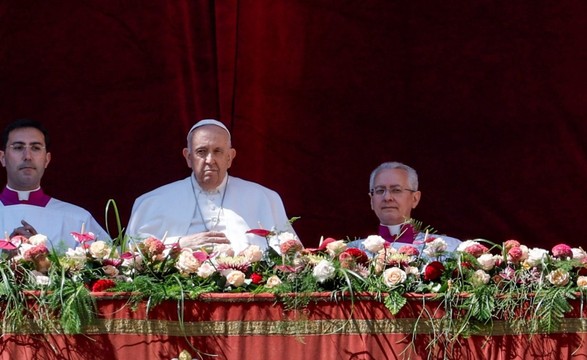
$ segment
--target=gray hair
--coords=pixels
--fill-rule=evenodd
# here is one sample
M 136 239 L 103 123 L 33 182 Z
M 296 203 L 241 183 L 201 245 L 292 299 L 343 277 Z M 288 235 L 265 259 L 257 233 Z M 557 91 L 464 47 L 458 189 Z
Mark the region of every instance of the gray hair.
M 419 183 L 418 182 L 418 176 L 416 171 L 411 167 L 402 163 L 398 162 L 387 162 L 380 164 L 377 168 L 373 170 L 370 176 L 369 190 L 373 190 L 375 178 L 382 170 L 393 169 L 398 169 L 405 170 L 408 174 L 408 181 L 410 185 L 411 189 L 417 191 Z

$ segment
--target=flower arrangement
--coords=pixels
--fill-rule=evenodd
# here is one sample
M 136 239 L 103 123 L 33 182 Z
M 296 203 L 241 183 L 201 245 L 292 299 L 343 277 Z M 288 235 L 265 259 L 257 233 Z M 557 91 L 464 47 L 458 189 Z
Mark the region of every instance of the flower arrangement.
M 566 312 L 572 310 L 568 301 L 587 294 L 587 251 L 564 244 L 557 245 L 550 250 L 528 247 L 513 239 L 499 245 L 480 239 L 462 242 L 456 251 L 450 252 L 441 236 L 427 235 L 420 244 L 406 244 L 396 249 L 379 236 L 371 236 L 360 242 L 360 247 L 349 247 L 349 241 L 330 238 L 322 239 L 318 248 L 306 248 L 295 234 L 262 229 L 248 231 L 267 240 L 267 249 L 252 245 L 237 254 L 228 244 L 194 250 L 177 246 L 166 247 L 160 239 L 152 238 L 109 242 L 97 239 L 90 233 L 71 233 L 79 245 L 61 255 L 47 249 L 47 238 L 41 235 L 0 240 L 0 246 L 3 250 L 0 262 L 0 298 L 5 302 L 4 324 L 23 324 L 22 316 L 32 318 L 39 327 L 46 327 L 45 321 L 59 322 L 64 333 L 78 333 L 82 326 L 92 321 L 95 304 L 91 292 L 122 292 L 131 294 L 135 302 L 149 297 L 149 306 L 153 306 L 164 300 L 195 298 L 205 293 L 220 292 L 272 293 L 289 308 L 303 307 L 312 300 L 311 293 L 330 292 L 333 298 L 369 295 L 384 302 L 391 313 L 396 314 L 407 304 L 406 293 L 427 294 L 444 305 L 448 321 L 435 338 L 450 341 L 498 318 L 519 319 L 519 325 L 536 332 L 557 330 Z M 27 307 L 32 295 L 37 304 L 34 311 Z

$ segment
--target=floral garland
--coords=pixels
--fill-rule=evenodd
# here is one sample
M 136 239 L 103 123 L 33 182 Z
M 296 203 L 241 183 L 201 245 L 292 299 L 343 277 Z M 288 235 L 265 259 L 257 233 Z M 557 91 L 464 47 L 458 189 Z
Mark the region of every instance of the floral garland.
M 136 301 L 149 297 L 151 306 L 168 299 L 196 298 L 203 293 L 234 292 L 273 293 L 290 308 L 304 307 L 311 299 L 310 293 L 325 292 L 352 297 L 358 293 L 368 293 L 384 302 L 391 313 L 397 314 L 406 303 L 405 293 L 432 294 L 448 308 L 466 312 L 465 320 L 473 326 L 475 322 L 486 324 L 497 318 L 512 318 L 524 309 L 524 326 L 533 331 L 555 331 L 571 307 L 568 301 L 587 293 L 587 252 L 561 243 L 551 249 L 529 248 L 513 239 L 497 245 L 482 239 L 464 241 L 454 252 L 448 252 L 446 243 L 441 236 L 427 235 L 420 247 L 407 244 L 396 249 L 379 236 L 370 236 L 361 242 L 365 250 L 348 247 L 348 241 L 329 238 L 322 240 L 318 248 L 306 248 L 295 234 L 255 228 L 248 232 L 267 239 L 267 249 L 252 244 L 238 254 L 227 244 L 193 250 L 176 246 L 166 247 L 161 240 L 152 237 L 136 242 L 130 239 L 122 246 L 96 239 L 92 233 L 71 233 L 79 244 L 62 255 L 48 249 L 46 236 L 39 235 L 0 240 L 0 248 L 4 250 L 0 262 L 0 298 L 10 305 L 4 313 L 4 322 L 21 314 L 38 318 L 38 314 L 27 313 L 26 307 L 17 305 L 23 289 L 41 291 L 40 303 L 61 308 L 61 323 L 65 333 L 79 332 L 83 323 L 92 321 L 91 292 L 126 292 L 134 294 Z M 464 333 L 457 318 L 439 337 L 451 340 Z M 296 297 L 284 296 L 296 292 Z M 68 294 L 78 298 L 69 299 Z

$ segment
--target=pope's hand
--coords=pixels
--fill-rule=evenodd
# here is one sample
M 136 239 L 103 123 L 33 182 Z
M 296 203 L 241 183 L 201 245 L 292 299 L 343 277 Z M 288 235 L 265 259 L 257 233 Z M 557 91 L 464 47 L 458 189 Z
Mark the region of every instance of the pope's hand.
M 224 233 L 220 232 L 211 231 L 207 232 L 197 233 L 181 237 L 179 241 L 180 248 L 190 248 L 195 250 L 202 247 L 219 244 L 229 244 L 230 242 Z
M 20 235 L 29 238 L 33 235 L 37 235 L 37 231 L 29 224 L 26 221 L 22 220 L 21 222 L 22 226 L 14 229 L 12 233 L 10 235 L 11 238 L 17 235 Z

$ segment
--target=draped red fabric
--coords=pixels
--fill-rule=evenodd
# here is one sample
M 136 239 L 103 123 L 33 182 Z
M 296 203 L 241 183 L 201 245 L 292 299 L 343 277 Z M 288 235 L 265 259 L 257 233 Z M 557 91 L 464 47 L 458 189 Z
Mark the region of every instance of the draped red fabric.
M 577 300 L 574 311 L 565 321 L 574 324 L 565 326 L 563 331 L 551 334 L 530 334 L 523 330 L 514 335 L 511 328 L 498 326 L 503 323 L 497 319 L 487 327 L 487 334 L 460 337 L 458 341 L 447 342 L 441 334 L 433 336 L 434 326 L 439 333 L 438 324 L 425 326 L 429 317 L 441 316 L 440 302 L 428 301 L 424 303 L 415 298 L 396 316 L 392 316 L 380 301 L 328 301 L 330 293 L 314 299 L 303 309 L 285 311 L 284 306 L 269 295 L 233 294 L 213 294 L 200 301 L 165 301 L 147 311 L 147 302 L 131 305 L 126 298 L 97 300 L 99 316 L 95 324 L 86 328 L 83 334 L 59 335 L 46 331 L 43 335 L 34 333 L 6 334 L 0 339 L 0 359 L 130 359 L 175 359 L 186 349 L 194 358 L 209 359 L 308 359 L 331 360 L 428 359 L 432 358 L 477 360 L 580 359 L 587 357 L 587 337 L 581 317 L 585 315 Z
M 587 179 L 586 119 L 586 65 L 587 5 L 582 2 L 549 3 L 464 1 L 432 3 L 396 2 L 380 0 L 212 1 L 177 0 L 164 2 L 69 0 L 57 2 L 27 1 L 0 1 L 0 118 L 3 125 L 14 118 L 33 117 L 46 123 L 54 135 L 53 159 L 42 183 L 49 194 L 88 208 L 102 222 L 105 203 L 110 198 L 117 200 L 125 224 L 135 197 L 160 185 L 186 176 L 190 172 L 180 154 L 188 127 L 202 117 L 218 117 L 231 127 L 238 154 L 231 174 L 259 182 L 281 193 L 289 215 L 302 217 L 294 226 L 306 245 L 316 244 L 321 236 L 354 238 L 374 233 L 378 223 L 368 204 L 368 175 L 382 161 L 399 160 L 418 169 L 423 197 L 413 216 L 443 233 L 464 239 L 481 237 L 499 242 L 510 238 L 545 247 L 561 242 L 581 245 L 576 236 L 587 211 L 585 183 Z

